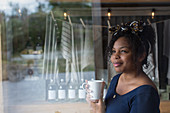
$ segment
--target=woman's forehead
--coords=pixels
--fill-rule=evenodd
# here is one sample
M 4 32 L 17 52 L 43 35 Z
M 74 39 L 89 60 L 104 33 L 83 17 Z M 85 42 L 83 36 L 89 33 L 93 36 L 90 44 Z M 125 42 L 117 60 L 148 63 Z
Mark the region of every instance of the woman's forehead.
M 115 42 L 113 46 L 113 48 L 116 47 L 120 47 L 118 48 L 122 47 L 125 47 L 130 48 L 131 45 L 130 44 L 128 39 L 124 37 L 119 37 L 121 38 L 118 38 Z

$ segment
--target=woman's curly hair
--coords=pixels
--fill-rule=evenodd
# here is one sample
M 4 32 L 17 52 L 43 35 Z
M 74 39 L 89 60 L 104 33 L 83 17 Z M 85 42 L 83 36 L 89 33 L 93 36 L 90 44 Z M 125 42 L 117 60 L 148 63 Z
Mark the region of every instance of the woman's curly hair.
M 121 37 L 126 37 L 124 38 L 128 39 L 130 46 L 131 46 L 134 58 L 134 61 L 136 61 L 138 57 L 142 55 L 145 51 L 146 55 L 145 59 L 142 61 L 142 65 L 145 65 L 146 69 L 148 66 L 147 61 L 147 57 L 149 53 L 153 51 L 154 46 L 155 42 L 155 34 L 154 30 L 151 25 L 147 25 L 147 24 L 141 21 L 132 21 L 134 22 L 127 23 L 123 25 L 119 26 L 120 25 L 111 28 L 109 29 L 112 33 L 112 38 L 108 46 L 107 50 L 107 54 L 109 57 L 110 58 L 112 54 L 112 49 L 115 42 L 115 41 Z

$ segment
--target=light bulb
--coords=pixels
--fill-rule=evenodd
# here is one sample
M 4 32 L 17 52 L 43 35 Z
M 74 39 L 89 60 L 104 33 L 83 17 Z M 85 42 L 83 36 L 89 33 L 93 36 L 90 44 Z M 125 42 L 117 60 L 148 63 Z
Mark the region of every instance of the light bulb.
M 110 21 L 111 13 L 111 9 L 108 9 L 108 14 L 107 12 L 108 18 Z
M 152 13 L 152 19 L 154 19 L 154 17 L 155 13 L 153 11 Z
M 155 15 L 155 9 L 152 9 L 152 19 L 154 19 Z
M 111 15 L 110 11 L 109 13 L 108 11 L 108 17 L 112 16 Z
M 66 19 L 67 15 L 66 11 L 65 13 L 64 11 L 64 19 Z

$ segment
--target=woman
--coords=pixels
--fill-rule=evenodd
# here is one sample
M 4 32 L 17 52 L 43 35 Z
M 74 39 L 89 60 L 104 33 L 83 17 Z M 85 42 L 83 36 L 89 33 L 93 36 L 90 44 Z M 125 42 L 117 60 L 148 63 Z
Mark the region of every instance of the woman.
M 155 40 L 154 32 L 151 26 L 144 23 L 140 21 L 134 21 L 132 22 L 121 26 L 117 26 L 110 29 L 113 33 L 112 40 L 111 40 L 108 48 L 108 52 L 110 57 L 110 59 L 114 67 L 116 72 L 121 73 L 115 76 L 114 76 L 111 82 L 104 102 L 102 98 L 96 103 L 89 100 L 89 95 L 87 95 L 87 100 L 90 104 L 92 108 L 92 110 L 96 113 L 160 113 L 159 108 L 160 101 L 156 86 L 154 84 L 144 72 L 143 67 L 147 68 L 147 57 L 149 53 L 153 50 L 153 45 L 155 41 L 154 38 Z

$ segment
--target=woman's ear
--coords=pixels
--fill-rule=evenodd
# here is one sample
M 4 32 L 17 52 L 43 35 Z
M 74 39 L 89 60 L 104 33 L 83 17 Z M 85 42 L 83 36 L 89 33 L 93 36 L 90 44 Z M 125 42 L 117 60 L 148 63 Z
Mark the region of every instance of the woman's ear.
M 138 61 L 141 62 L 145 59 L 146 55 L 146 52 L 142 52 L 144 53 L 142 54 L 138 57 Z

